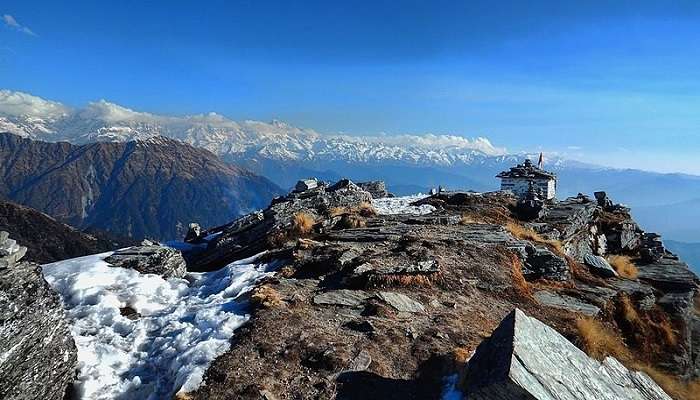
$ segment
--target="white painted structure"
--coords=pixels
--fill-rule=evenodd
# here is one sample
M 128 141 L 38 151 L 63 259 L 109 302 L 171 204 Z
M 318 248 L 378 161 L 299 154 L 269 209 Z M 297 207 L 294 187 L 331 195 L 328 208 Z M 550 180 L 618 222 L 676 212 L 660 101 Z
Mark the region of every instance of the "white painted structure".
M 556 175 L 537 167 L 528 159 L 524 164 L 519 164 L 508 171 L 502 172 L 496 176 L 501 179 L 501 190 L 513 192 L 517 197 L 522 198 L 528 194 L 531 185 L 534 192 L 542 198 L 547 200 L 555 198 L 556 194 Z

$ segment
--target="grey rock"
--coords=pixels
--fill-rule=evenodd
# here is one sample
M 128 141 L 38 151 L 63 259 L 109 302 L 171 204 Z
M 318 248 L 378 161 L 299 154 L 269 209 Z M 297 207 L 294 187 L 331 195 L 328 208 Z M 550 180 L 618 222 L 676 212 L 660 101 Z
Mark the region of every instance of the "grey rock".
M 202 239 L 202 230 L 201 226 L 197 223 L 193 223 L 195 222 L 189 224 L 188 230 L 184 239 L 184 242 L 191 243 L 196 243 Z
M 400 293 L 392 292 L 379 292 L 378 297 L 398 311 L 401 312 L 407 312 L 414 313 L 421 312 L 425 311 L 423 305 L 407 296 Z
M 544 291 L 539 291 L 534 294 L 535 298 L 541 303 L 548 306 L 568 310 L 574 312 L 578 312 L 586 315 L 596 317 L 600 312 L 600 308 L 596 306 L 570 296 L 542 290 Z
M 688 265 L 674 257 L 665 256 L 653 262 L 645 264 L 638 264 L 638 278 L 650 284 L 654 287 L 662 291 L 681 291 L 696 290 L 699 281 L 697 276 L 689 269 Z
M 616 277 L 619 275 L 617 273 L 607 261 L 602 257 L 590 254 L 584 255 L 584 262 L 589 268 L 592 272 L 600 276 L 605 277 Z
M 346 371 L 363 371 L 368 369 L 372 361 L 371 355 L 367 351 L 363 349 L 358 354 L 351 362 Z
M 547 248 L 529 245 L 525 247 L 526 256 L 523 273 L 526 279 L 530 280 L 535 279 L 542 278 L 561 281 L 567 280 L 569 276 L 569 267 L 566 259 L 555 254 Z
M 27 248 L 16 243 L 16 241 L 9 238 L 9 234 L 5 231 L 0 231 L 0 269 L 13 267 L 21 259 L 26 255 Z
M 75 377 L 75 369 L 77 365 L 77 350 L 73 341 L 60 298 L 43 278 L 40 265 L 31 263 L 20 263 L 12 268 L 0 270 L 0 398 L 22 400 L 61 400 Z
M 372 297 L 372 295 L 362 290 L 355 290 L 342 289 L 338 290 L 334 290 L 322 293 L 314 296 L 313 301 L 315 304 L 324 305 L 333 305 L 353 307 L 357 307 L 363 305 L 368 298 Z
M 270 238 L 279 237 L 282 241 L 291 229 L 295 215 L 302 212 L 329 224 L 322 227 L 326 229 L 330 227 L 330 219 L 318 218 L 322 215 L 327 215 L 331 209 L 356 207 L 365 202 L 371 202 L 372 196 L 348 180 L 342 180 L 330 187 L 320 184 L 316 187 L 302 192 L 292 192 L 286 196 L 274 199 L 269 207 L 262 211 L 249 214 L 225 225 L 207 230 L 209 236 L 214 237 L 203 252 L 196 254 L 186 254 L 190 269 L 196 271 L 207 271 L 220 268 L 233 261 L 251 256 L 277 246 Z
M 592 359 L 549 326 L 515 309 L 501 323 L 491 336 L 480 344 L 468 364 L 464 390 L 470 400 L 534 399 L 541 400 L 616 400 L 621 399 L 644 400 L 671 400 L 669 396 L 644 373 L 630 371 L 613 358 L 607 358 L 602 363 Z
M 156 274 L 166 278 L 183 278 L 187 272 L 186 262 L 179 251 L 171 248 L 155 245 L 147 245 L 145 246 L 136 246 L 116 251 L 110 256 L 105 259 L 105 261 L 115 267 L 133 269 L 145 274 Z
M 375 266 L 370 262 L 364 263 L 355 268 L 352 275 L 359 276 L 374 274 L 377 275 L 386 275 L 397 274 L 422 275 L 436 273 L 440 271 L 437 261 L 433 260 L 427 260 L 423 261 L 418 261 L 414 263 L 406 264 L 399 264 Z
M 656 303 L 656 297 L 653 289 L 648 285 L 637 281 L 626 279 L 610 279 L 608 282 L 613 288 L 627 295 L 636 302 L 640 309 L 645 310 L 650 310 Z
M 393 197 L 393 195 L 388 192 L 384 181 L 369 181 L 365 182 L 360 182 L 356 184 L 362 189 L 370 193 L 374 199 L 380 198 Z

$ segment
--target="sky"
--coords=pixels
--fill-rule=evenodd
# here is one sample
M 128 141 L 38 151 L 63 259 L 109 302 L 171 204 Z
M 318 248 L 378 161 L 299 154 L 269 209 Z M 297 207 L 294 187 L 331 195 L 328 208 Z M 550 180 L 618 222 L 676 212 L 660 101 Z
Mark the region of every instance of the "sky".
M 600 1 L 308 1 L 120 1 L 116 2 L 4 0 L 0 3 L 0 89 L 17 90 L 77 107 L 102 98 L 136 110 L 164 114 L 193 114 L 214 111 L 234 119 L 281 120 L 321 132 L 357 135 L 390 134 L 451 134 L 469 137 L 483 136 L 512 152 L 545 150 L 575 159 L 617 167 L 700 174 L 700 17 L 700 2 Z

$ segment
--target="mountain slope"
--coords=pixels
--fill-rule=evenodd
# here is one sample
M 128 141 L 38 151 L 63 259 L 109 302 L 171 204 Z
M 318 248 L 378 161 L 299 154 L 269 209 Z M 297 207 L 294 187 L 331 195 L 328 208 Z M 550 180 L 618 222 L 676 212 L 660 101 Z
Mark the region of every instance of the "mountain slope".
M 224 163 L 208 151 L 197 149 L 175 140 L 158 137 L 133 142 L 99 143 L 77 146 L 66 143 L 47 143 L 26 139 L 4 132 L 0 137 L 0 176 L 3 184 L 0 190 L 0 196 L 34 208 L 79 228 L 91 227 L 134 238 L 151 237 L 162 239 L 178 238 L 183 234 L 189 222 L 194 221 L 209 225 L 221 223 L 241 214 L 264 206 L 279 190 L 274 184 L 243 169 Z
M 104 234 L 89 234 L 59 222 L 47 215 L 27 207 L 4 201 L 0 201 L 0 231 L 10 232 L 13 239 L 27 247 L 27 253 L 22 260 L 36 262 L 41 264 L 103 252 L 131 245 L 130 241 L 108 237 Z

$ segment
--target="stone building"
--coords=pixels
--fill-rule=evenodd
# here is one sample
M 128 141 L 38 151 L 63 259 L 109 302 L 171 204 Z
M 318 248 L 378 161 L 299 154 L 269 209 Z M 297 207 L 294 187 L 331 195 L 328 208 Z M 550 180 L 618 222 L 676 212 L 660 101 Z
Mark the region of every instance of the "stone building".
M 517 196 L 521 198 L 526 196 L 531 187 L 542 199 L 548 200 L 553 199 L 556 195 L 556 175 L 532 164 L 531 160 L 526 159 L 524 163 L 510 168 L 510 170 L 499 173 L 496 177 L 501 179 L 501 190 L 507 190 L 512 192 Z

